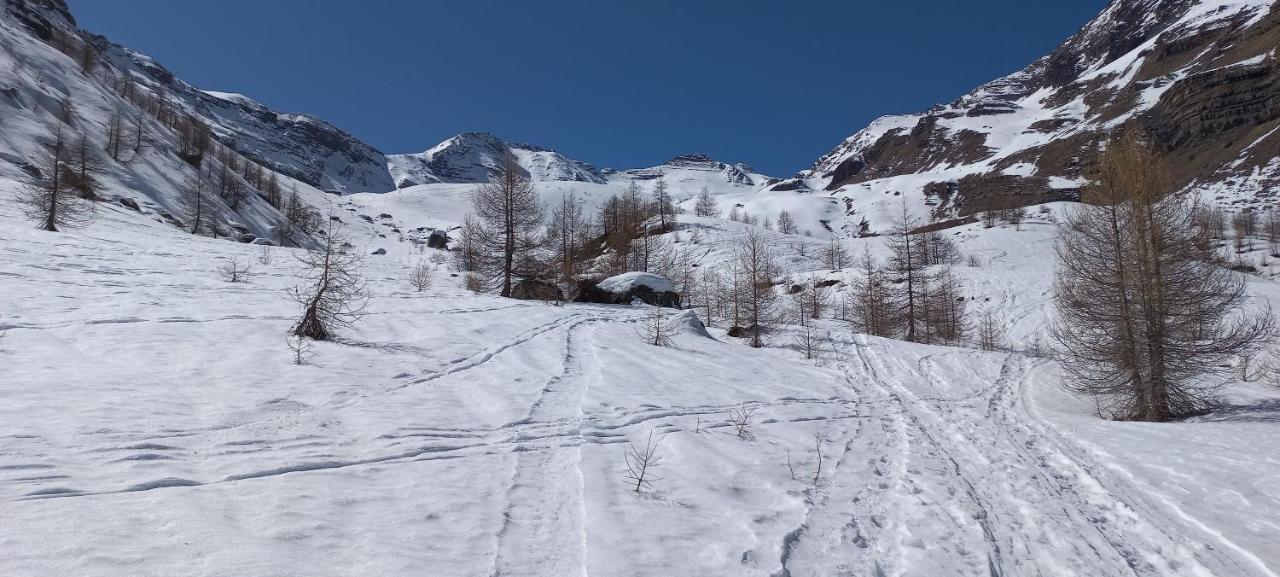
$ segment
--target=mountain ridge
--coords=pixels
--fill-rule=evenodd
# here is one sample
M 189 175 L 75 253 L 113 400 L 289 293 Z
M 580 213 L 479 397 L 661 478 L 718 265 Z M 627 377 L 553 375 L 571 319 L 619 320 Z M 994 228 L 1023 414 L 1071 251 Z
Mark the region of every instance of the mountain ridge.
M 989 209 L 1077 198 L 1110 134 L 1126 125 L 1145 130 L 1174 160 L 1178 188 L 1212 195 L 1224 202 L 1247 206 L 1280 182 L 1280 167 L 1272 160 L 1280 150 L 1280 71 L 1274 47 L 1280 44 L 1280 12 L 1270 0 L 1117 0 L 1054 50 L 1023 69 L 984 84 L 953 101 L 920 113 L 884 116 L 849 137 L 796 176 L 813 187 L 866 204 L 868 193 L 901 193 L 922 198 L 934 219 L 961 216 Z

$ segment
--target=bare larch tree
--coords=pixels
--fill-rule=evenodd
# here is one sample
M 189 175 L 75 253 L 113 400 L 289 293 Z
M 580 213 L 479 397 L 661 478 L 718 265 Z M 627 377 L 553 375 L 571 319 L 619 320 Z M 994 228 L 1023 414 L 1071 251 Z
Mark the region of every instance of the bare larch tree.
M 329 339 L 337 328 L 348 326 L 361 317 L 369 299 L 367 288 L 360 271 L 362 260 L 353 252 L 343 252 L 348 238 L 335 227 L 334 221 L 330 219 L 322 247 L 315 251 L 308 251 L 297 257 L 303 268 L 303 283 L 290 289 L 290 294 L 302 309 L 302 316 L 291 332 L 297 336 L 320 340 Z
M 739 269 L 737 291 L 744 321 L 748 323 L 746 330 L 750 334 L 751 346 L 758 348 L 763 346 L 762 335 L 774 321 L 777 299 L 777 295 L 774 289 L 773 278 L 777 268 L 773 251 L 762 233 L 754 229 L 748 229 L 736 242 L 734 247 L 737 264 Z
M 719 209 L 717 200 L 710 192 L 708 188 L 704 186 L 700 191 L 695 202 L 695 215 L 701 217 L 715 217 L 719 215 Z
M 180 199 L 183 211 L 191 234 L 198 234 L 207 229 L 212 229 L 215 225 L 215 210 L 209 195 L 209 186 L 202 170 L 197 168 L 194 175 L 187 178 L 180 190 Z
M 586 255 L 585 246 L 588 234 L 588 223 L 584 215 L 583 202 L 571 191 L 562 197 L 561 202 L 553 207 L 547 227 L 546 237 L 551 245 L 551 251 L 558 270 L 558 275 L 563 283 L 571 283 L 582 271 Z
M 918 238 L 913 231 L 919 226 L 919 222 L 911 215 L 908 207 L 904 200 L 901 209 L 901 213 L 894 219 L 891 230 L 885 241 L 892 252 L 889 264 L 889 271 L 896 276 L 899 286 L 897 293 L 897 307 L 905 332 L 904 339 L 915 342 L 921 340 L 925 337 L 923 327 L 927 318 L 925 313 L 922 293 L 925 288 L 926 276 L 923 252 L 919 247 Z
M 62 228 L 74 228 L 87 224 L 94 212 L 94 205 L 82 198 L 80 191 L 72 185 L 74 172 L 68 161 L 71 154 L 68 138 L 69 127 L 66 119 L 60 115 L 50 142 L 34 154 L 31 163 L 38 171 L 35 175 L 30 176 L 19 191 L 17 198 L 28 218 L 37 223 L 41 229 L 55 232 Z
M 500 286 L 500 296 L 510 297 L 514 277 L 526 271 L 519 270 L 539 246 L 537 234 L 542 222 L 542 207 L 540 198 L 520 166 L 511 158 L 506 158 L 488 183 L 477 188 L 472 195 L 473 212 L 489 232 L 491 248 L 487 270 Z
M 1081 207 L 1068 216 L 1059 240 L 1055 298 L 1059 319 L 1054 331 L 1071 389 L 1098 397 L 1100 412 L 1115 418 L 1159 422 L 1205 409 L 1212 403 L 1215 384 L 1231 370 L 1228 359 L 1262 348 L 1273 336 L 1275 324 L 1270 311 L 1250 312 L 1244 309 L 1248 297 L 1243 276 L 1224 267 L 1199 236 L 1210 233 L 1197 226 L 1194 202 L 1172 195 L 1165 160 L 1132 128 L 1109 144 L 1086 200 L 1095 206 Z
M 891 337 L 896 333 L 900 318 L 895 316 L 893 293 L 887 274 L 868 249 L 864 247 L 864 252 L 859 264 L 861 276 L 856 278 L 850 296 L 850 318 L 855 330 L 869 335 L 881 337 Z
M 653 212 L 659 217 L 659 222 L 660 230 L 666 232 L 675 222 L 675 203 L 669 191 L 668 186 L 664 178 L 660 176 L 655 182 L 653 196 Z

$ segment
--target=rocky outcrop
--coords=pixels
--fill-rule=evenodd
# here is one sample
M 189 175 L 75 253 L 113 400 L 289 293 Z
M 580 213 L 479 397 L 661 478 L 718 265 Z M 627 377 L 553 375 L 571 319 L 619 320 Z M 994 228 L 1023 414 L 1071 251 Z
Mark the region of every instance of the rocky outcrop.
M 65 25 L 75 26 L 75 22 L 66 5 L 64 0 L 6 0 L 5 8 L 17 21 L 21 23 L 37 37 L 45 41 L 51 41 L 58 30 L 58 24 L 53 20 L 61 19 Z

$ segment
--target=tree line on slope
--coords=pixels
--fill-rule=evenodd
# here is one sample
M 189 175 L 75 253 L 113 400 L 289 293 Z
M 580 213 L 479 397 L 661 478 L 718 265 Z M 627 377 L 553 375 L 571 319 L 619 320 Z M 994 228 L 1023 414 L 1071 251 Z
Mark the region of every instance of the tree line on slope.
M 169 215 L 170 222 L 194 234 L 235 237 L 241 234 L 225 218 L 239 211 L 252 194 L 278 211 L 275 243 L 301 245 L 321 228 L 319 213 L 300 200 L 294 184 L 286 195 L 277 173 L 241 155 L 232 147 L 219 143 L 207 123 L 173 103 L 159 86 L 146 87 L 106 60 L 92 42 L 57 29 L 47 42 L 76 62 L 82 75 L 104 88 L 110 109 L 100 138 L 93 137 L 90 122 L 78 113 L 72 93 L 60 99 L 52 113 L 50 137 L 33 152 L 28 177 L 18 197 L 28 217 L 43 229 L 52 231 L 86 225 L 95 212 L 91 201 L 100 201 L 100 182 L 112 163 L 124 166 L 140 161 L 149 150 L 170 154 L 186 163 L 194 172 L 176 191 L 181 219 Z

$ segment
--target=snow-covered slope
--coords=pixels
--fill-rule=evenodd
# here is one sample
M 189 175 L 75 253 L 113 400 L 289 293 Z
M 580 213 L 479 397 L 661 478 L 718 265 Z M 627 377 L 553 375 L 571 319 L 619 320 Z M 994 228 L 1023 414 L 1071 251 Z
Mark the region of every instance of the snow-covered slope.
M 682 155 L 659 167 L 601 172 L 546 150 L 463 134 L 424 154 L 389 158 L 393 172 L 423 181 L 397 190 L 335 196 L 299 182 L 300 195 L 350 235 L 373 297 L 363 318 L 330 342 L 317 342 L 309 364 L 295 365 L 283 337 L 299 312 L 284 290 L 298 283 L 295 248 L 253 247 L 178 230 L 177 189 L 195 170 L 175 154 L 181 136 L 146 114 L 155 143 L 129 162 L 109 162 L 102 193 L 135 200 L 139 211 L 106 201 L 88 228 L 60 233 L 34 231 L 13 200 L 28 156 L 47 136 L 57 100 L 74 95 L 85 132 L 99 139 L 111 112 L 140 110 L 39 34 L 71 25 L 58 0 L 6 0 L 0 21 L 0 299 L 0 551 L 0 575 L 114 577 L 205 575 L 797 576 L 806 575 L 912 576 L 1273 577 L 1280 573 L 1280 391 L 1257 383 L 1227 382 L 1222 408 L 1187 422 L 1160 424 L 1104 422 L 1089 399 L 1065 392 L 1057 363 L 1034 354 L 1052 317 L 1053 244 L 1065 203 L 1047 203 L 1017 228 L 961 224 L 944 231 L 966 258 L 952 270 L 969 311 L 995 313 L 1010 350 L 997 352 L 920 345 L 856 335 L 832 311 L 812 323 L 823 338 L 815 361 L 804 360 L 790 308 L 759 350 L 729 335 L 719 318 L 704 332 L 695 311 L 670 312 L 675 347 L 651 347 L 636 333 L 649 308 L 525 302 L 469 293 L 445 263 L 450 254 L 422 246 L 432 230 L 453 230 L 468 210 L 468 195 L 506 153 L 517 158 L 549 205 L 573 192 L 592 210 L 633 184 L 650 194 L 660 179 L 684 209 L 704 187 L 719 202 L 719 216 L 682 215 L 663 239 L 703 270 L 730 270 L 736 239 L 754 229 L 778 255 L 779 297 L 800 281 L 826 281 L 838 309 L 858 272 L 828 269 L 820 254 L 833 237 L 851 254 L 887 254 L 880 238 L 855 238 L 860 218 L 882 223 L 902 200 L 952 214 L 966 191 L 931 184 L 967 175 L 1078 188 L 1079 173 L 1053 171 L 1020 152 L 1054 146 L 1013 127 L 1057 110 L 1007 83 L 985 86 L 983 98 L 936 116 L 919 138 L 965 126 L 982 128 L 1013 156 L 951 162 L 948 141 L 935 141 L 938 164 L 841 184 L 819 171 L 782 181 L 700 155 Z M 1081 35 L 1074 54 L 1131 53 L 1131 41 L 1188 18 L 1217 22 L 1250 6 L 1222 2 L 1142 5 L 1183 12 L 1135 20 L 1121 1 Z M 883 118 L 848 145 L 864 158 L 924 123 L 925 115 Z M 638 494 L 626 478 L 626 450 L 653 435 L 660 461 L 653 486 Z M 251 100 L 226 92 L 193 97 L 213 118 L 270 113 Z M 255 193 L 226 217 L 268 235 L 281 216 Z M 1261 249 L 1249 290 L 1257 299 L 1280 300 L 1279 264 L 1262 264 Z M 786 209 L 813 238 L 726 219 L 731 209 L 764 220 Z M 253 264 L 247 283 L 223 283 L 215 269 L 230 258 Z M 409 270 L 424 261 L 434 268 L 434 286 L 421 294 L 409 285 Z M 748 433 L 739 435 L 730 420 L 751 411 Z
M 596 168 L 586 163 L 570 159 L 554 151 L 531 145 L 508 143 L 489 133 L 468 132 L 452 137 L 422 153 L 414 154 L 392 155 L 387 159 L 397 188 L 401 188 L 434 183 L 482 183 L 487 181 L 506 160 L 514 160 L 525 172 L 530 179 L 536 182 L 563 181 L 603 183 L 605 179 Z
M 275 111 L 241 94 L 199 90 L 178 78 L 149 57 L 97 37 L 97 42 L 106 57 L 122 70 L 128 70 L 159 93 L 164 94 L 182 110 L 197 115 L 210 125 L 216 138 L 247 157 L 276 171 L 326 191 L 341 193 L 389 191 L 394 188 L 385 157 L 381 152 L 329 123 L 307 114 L 294 114 Z
M 812 187 L 826 189 L 850 202 L 852 210 L 881 223 L 886 202 L 898 203 L 904 195 L 920 214 L 942 219 L 997 207 L 1076 198 L 1109 131 L 1131 120 L 1143 126 L 1174 156 L 1177 182 L 1214 193 L 1222 203 L 1262 201 L 1280 180 L 1280 165 L 1273 160 L 1280 152 L 1280 62 L 1275 51 L 1280 43 L 1280 14 L 1271 0 L 1115 0 L 1103 13 L 1050 54 L 1018 72 L 989 83 L 955 101 L 918 114 L 883 117 L 846 140 L 799 176 Z
M 259 248 L 190 236 L 126 210 L 110 208 L 87 231 L 56 235 L 33 230 L 19 219 L 7 183 L 0 185 L 0 291 L 14 305 L 1 313 L 0 423 L 0 573 L 8 575 L 158 576 L 189 572 L 194 562 L 209 575 L 595 575 L 602 576 L 943 575 L 1272 576 L 1280 566 L 1274 520 L 1280 511 L 1276 392 L 1236 385 L 1229 407 L 1198 422 L 1163 425 L 1101 422 L 1088 401 L 1062 392 L 1055 363 L 1015 353 L 932 347 L 851 335 L 838 320 L 818 321 L 833 340 L 817 367 L 787 345 L 794 327 L 770 335 L 768 349 L 752 350 L 713 327 L 714 340 L 690 330 L 675 336 L 676 348 L 651 348 L 635 332 L 645 308 L 527 303 L 468 293 L 442 268 L 427 294 L 412 292 L 405 271 L 425 254 L 351 217 L 356 250 L 389 249 L 363 266 L 375 297 L 364 319 L 332 343 L 318 343 L 309 365 L 293 365 L 282 337 L 297 312 L 282 290 L 295 283 L 291 249 L 272 248 L 247 283 L 224 284 L 213 269 L 227 258 L 256 259 Z M 1016 346 L 1043 329 L 1052 224 L 1034 220 L 1021 230 L 968 227 L 952 231 L 964 252 L 979 255 L 980 267 L 963 272 L 968 300 L 1001 310 Z M 652 434 L 662 460 L 653 489 L 637 495 L 625 479 L 624 451 Z M 686 225 L 706 224 L 698 239 L 683 237 L 714 266 L 728 252 L 726 240 L 747 225 L 684 216 Z M 820 242 L 778 235 L 774 242 L 791 274 L 824 274 L 814 257 Z M 357 214 L 407 193 L 343 198 Z M 749 439 L 739 438 L 730 422 L 733 410 L 754 410 Z M 882 250 L 879 240 L 862 238 L 848 248 Z M 394 219 L 423 218 L 402 208 Z M 1273 283 L 1255 288 L 1277 297 Z
M 146 88 L 124 91 L 121 79 L 127 69 L 94 54 L 92 67 L 87 68 L 79 61 L 85 44 L 95 39 L 82 35 L 60 2 L 36 2 L 32 0 L 6 0 L 0 8 L 0 180 L 13 183 L 27 179 L 35 168 L 30 162 L 50 143 L 64 101 L 74 113 L 67 133 L 72 139 L 84 134 L 92 155 L 102 160 L 99 195 L 106 201 L 136 205 L 145 216 L 175 226 L 185 225 L 179 190 L 197 174 L 196 164 L 201 165 L 207 177 L 222 163 L 215 151 L 209 150 L 202 160 L 182 157 L 182 136 L 177 128 L 179 99 L 163 99 L 174 108 L 161 108 L 155 95 Z M 226 200 L 210 194 L 209 201 L 221 234 L 237 236 L 244 233 L 278 240 L 277 229 L 285 217 L 238 173 L 228 175 L 247 195 L 233 210 Z M 128 125 L 121 132 L 130 134 L 135 123 L 141 120 L 144 130 L 142 145 L 135 153 L 130 144 L 119 158 L 108 158 L 106 143 L 113 116 Z M 296 183 L 303 204 L 320 207 L 327 201 L 316 188 L 284 177 L 279 182 L 285 189 Z M 309 244 L 303 235 L 289 242 Z
M 244 156 L 275 171 L 322 190 L 338 192 L 382 192 L 394 188 L 382 152 L 314 116 L 275 111 L 243 95 L 200 90 L 179 78 L 153 59 L 117 44 L 104 37 L 80 30 L 62 0 L 4 0 L 0 16 L 13 33 L 21 33 L 48 43 L 66 46 L 70 55 L 79 57 L 81 43 L 92 47 L 94 60 L 101 58 L 118 78 L 131 78 L 176 111 L 197 117 L 209 126 L 215 138 Z M 50 92 L 55 92 L 66 80 L 57 75 L 45 79 Z

